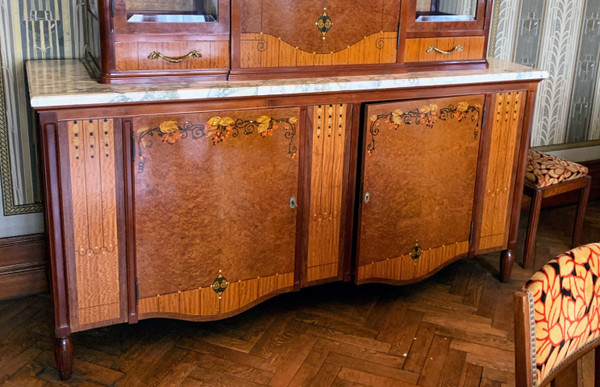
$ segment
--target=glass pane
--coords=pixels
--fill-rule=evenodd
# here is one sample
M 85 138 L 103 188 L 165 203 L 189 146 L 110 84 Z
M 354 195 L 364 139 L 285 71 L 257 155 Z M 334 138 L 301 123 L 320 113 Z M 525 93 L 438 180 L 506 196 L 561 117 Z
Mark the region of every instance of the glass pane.
M 218 22 L 218 0 L 126 0 L 127 21 L 137 23 L 141 22 L 170 23 L 193 23 Z
M 477 0 L 417 0 L 417 11 L 416 20 L 421 22 L 450 21 L 471 21 L 475 20 L 477 8 Z

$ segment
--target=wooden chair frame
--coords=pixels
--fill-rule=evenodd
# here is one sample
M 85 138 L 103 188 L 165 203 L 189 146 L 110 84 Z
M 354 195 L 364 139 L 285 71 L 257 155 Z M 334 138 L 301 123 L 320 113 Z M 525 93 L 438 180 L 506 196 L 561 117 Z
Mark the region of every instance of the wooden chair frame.
M 529 324 L 529 305 L 528 294 L 523 291 L 517 291 L 514 296 L 515 336 L 515 369 L 516 387 L 529 387 L 534 386 L 533 381 L 532 345 L 535 345 L 535 340 L 532 340 L 532 331 L 536 327 Z M 600 337 L 584 347 L 572 356 L 564 363 L 539 383 L 539 380 L 535 385 L 545 386 L 549 385 L 553 387 L 572 386 L 578 386 L 577 379 L 577 360 L 593 350 L 595 350 L 595 371 L 594 386 L 600 386 Z M 533 332 L 533 337 L 535 337 L 535 332 Z

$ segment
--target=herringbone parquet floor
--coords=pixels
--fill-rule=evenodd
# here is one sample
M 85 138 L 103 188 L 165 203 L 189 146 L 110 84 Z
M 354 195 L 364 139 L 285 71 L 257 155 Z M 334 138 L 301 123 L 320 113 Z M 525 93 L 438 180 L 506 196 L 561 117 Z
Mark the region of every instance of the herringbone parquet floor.
M 331 284 L 277 297 L 239 316 L 219 322 L 193 323 L 170 320 L 148 320 L 132 326 L 121 325 L 74 334 L 75 352 L 74 376 L 68 383 L 58 381 L 53 355 L 52 317 L 50 296 L 44 295 L 0 302 L 0 384 L 26 386 L 69 384 L 83 386 L 109 385 L 128 386 L 182 385 L 187 386 L 252 386 L 261 385 L 284 386 L 478 386 L 513 385 L 514 381 L 512 295 L 533 272 L 515 265 L 511 283 L 503 284 L 498 281 L 498 254 L 491 254 L 474 259 L 457 262 L 424 282 L 408 286 Z M 535 261 L 536 269 L 550 258 L 568 249 L 574 207 L 542 211 Z M 600 202 L 590 203 L 582 242 L 600 241 Z M 578 369 L 588 381 L 593 373 L 593 358 L 586 358 Z M 522 246 L 516 255 L 520 260 Z

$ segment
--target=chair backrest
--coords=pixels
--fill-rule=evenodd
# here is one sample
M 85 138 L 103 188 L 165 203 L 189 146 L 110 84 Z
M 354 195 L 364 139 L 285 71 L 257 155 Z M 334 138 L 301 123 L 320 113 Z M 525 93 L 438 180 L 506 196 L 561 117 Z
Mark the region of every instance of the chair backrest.
M 600 344 L 600 264 L 600 242 L 577 247 L 563 254 L 550 261 L 534 274 L 521 291 L 515 294 L 515 340 L 516 380 L 517 386 L 537 386 L 547 383 L 574 361 Z

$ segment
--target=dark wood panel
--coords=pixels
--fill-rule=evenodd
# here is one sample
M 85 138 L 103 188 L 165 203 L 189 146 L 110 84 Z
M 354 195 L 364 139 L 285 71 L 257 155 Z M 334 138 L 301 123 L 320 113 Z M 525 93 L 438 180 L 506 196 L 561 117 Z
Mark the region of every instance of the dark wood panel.
M 294 272 L 297 208 L 290 208 L 290 199 L 298 196 L 298 124 L 300 109 L 291 109 L 205 112 L 181 116 L 153 116 L 134 119 L 137 166 L 135 173 L 135 227 L 137 271 L 141 298 L 209 287 L 220 273 L 230 282 Z
M 361 204 L 359 244 L 357 266 L 362 266 L 397 257 L 407 256 L 417 241 L 424 251 L 431 250 L 432 259 L 440 260 L 440 264 L 451 259 L 442 247 L 457 244 L 456 256 L 469 250 L 457 247 L 469 240 L 472 216 L 478 153 L 481 128 L 481 117 L 484 95 L 463 97 L 368 105 L 364 133 L 365 149 Z M 420 277 L 427 272 L 418 260 L 413 275 Z M 384 278 L 381 273 L 372 273 L 376 278 Z M 368 193 L 369 199 L 367 204 L 365 197 Z
M 48 247 L 47 238 L 42 234 L 35 234 L 31 235 L 4 238 L 0 239 L 0 299 L 4 299 L 29 295 L 48 291 L 47 273 L 48 257 Z

